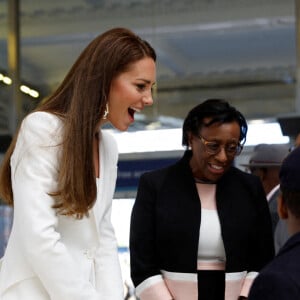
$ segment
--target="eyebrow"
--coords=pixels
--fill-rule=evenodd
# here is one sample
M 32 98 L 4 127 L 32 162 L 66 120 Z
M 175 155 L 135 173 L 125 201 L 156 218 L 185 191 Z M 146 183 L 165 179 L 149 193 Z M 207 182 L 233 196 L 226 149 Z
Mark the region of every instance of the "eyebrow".
M 148 84 L 151 84 L 151 81 L 146 79 L 141 78 L 137 78 L 137 80 L 140 80 Z M 152 84 L 154 85 L 157 83 L 155 82 Z
M 208 140 L 202 136 L 200 135 L 206 142 L 217 143 L 223 142 L 221 141 L 219 141 L 221 140 L 217 138 L 213 138 L 209 140 Z M 227 139 L 226 144 L 234 143 L 238 143 L 239 145 L 240 141 L 235 139 L 235 138 L 229 140 L 228 141 Z

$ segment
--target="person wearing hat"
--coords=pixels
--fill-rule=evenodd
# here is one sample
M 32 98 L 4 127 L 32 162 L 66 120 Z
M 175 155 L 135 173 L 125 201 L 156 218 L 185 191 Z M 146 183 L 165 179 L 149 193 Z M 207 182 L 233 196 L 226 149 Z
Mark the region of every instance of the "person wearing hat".
M 283 162 L 279 175 L 280 179 L 280 187 L 281 193 L 278 199 L 278 210 L 280 218 L 285 220 L 289 232 L 291 236 L 281 249 L 277 255 L 259 274 L 254 281 L 249 294 L 248 300 L 265 300 L 272 299 L 283 300 L 300 299 L 300 146 L 289 154 Z
M 255 146 L 254 151 L 250 159 L 248 164 L 243 164 L 241 165 L 247 167 L 250 172 L 251 173 L 258 176 L 262 183 L 268 202 L 272 220 L 273 234 L 279 219 L 277 211 L 277 200 L 279 193 L 279 172 L 282 162 L 289 152 L 289 148 L 288 145 L 276 144 L 259 144 Z

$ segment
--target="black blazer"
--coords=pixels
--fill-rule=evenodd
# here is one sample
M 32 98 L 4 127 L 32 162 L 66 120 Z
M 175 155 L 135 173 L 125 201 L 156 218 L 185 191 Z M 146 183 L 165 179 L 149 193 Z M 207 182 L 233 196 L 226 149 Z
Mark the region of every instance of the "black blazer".
M 248 300 L 293 300 L 300 299 L 300 232 L 290 238 L 286 243 L 272 262 L 264 268 L 254 282 L 250 291 Z
M 147 278 L 160 274 L 160 270 L 175 272 L 195 273 L 197 269 L 198 243 L 201 220 L 201 206 L 196 186 L 189 164 L 192 151 L 186 151 L 183 157 L 175 164 L 166 168 L 149 172 L 142 175 L 140 179 L 136 200 L 132 211 L 130 235 L 131 272 L 134 285 L 137 286 Z M 221 225 L 221 229 L 226 255 L 226 272 L 258 271 L 273 258 L 274 252 L 271 219 L 265 194 L 259 178 L 241 171 L 232 166 L 229 171 L 217 182 L 216 196 L 217 208 Z

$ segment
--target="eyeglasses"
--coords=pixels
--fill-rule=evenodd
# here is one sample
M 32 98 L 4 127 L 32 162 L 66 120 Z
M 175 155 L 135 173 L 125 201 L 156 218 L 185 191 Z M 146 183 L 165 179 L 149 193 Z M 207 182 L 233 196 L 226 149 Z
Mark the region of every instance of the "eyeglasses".
M 196 135 L 201 141 L 205 147 L 206 152 L 211 155 L 215 155 L 219 153 L 221 150 L 222 146 L 220 143 L 213 141 L 209 141 L 204 138 L 200 135 Z M 243 148 L 243 144 L 232 142 L 223 146 L 225 151 L 226 155 L 230 157 L 236 156 L 240 154 Z

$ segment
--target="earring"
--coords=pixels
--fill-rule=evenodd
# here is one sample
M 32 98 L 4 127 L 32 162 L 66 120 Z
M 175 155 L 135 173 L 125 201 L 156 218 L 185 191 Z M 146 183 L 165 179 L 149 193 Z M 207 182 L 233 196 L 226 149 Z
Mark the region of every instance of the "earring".
M 105 119 L 103 120 L 107 119 L 108 113 L 109 115 L 109 110 L 108 103 L 106 103 L 106 106 L 102 119 Z

